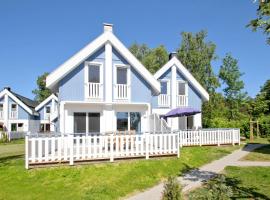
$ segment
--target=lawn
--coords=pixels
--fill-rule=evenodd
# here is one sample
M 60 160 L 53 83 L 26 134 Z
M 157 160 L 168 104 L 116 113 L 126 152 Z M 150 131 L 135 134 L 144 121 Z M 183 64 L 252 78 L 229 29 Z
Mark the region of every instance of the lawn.
M 114 163 L 93 164 L 70 167 L 66 166 L 25 170 L 24 167 L 24 161 L 21 156 L 23 151 L 21 144 L 16 144 L 18 149 L 12 144 L 8 145 L 0 145 L 0 199 L 82 199 L 118 199 L 136 191 L 143 190 L 156 184 L 170 175 L 180 175 L 185 171 L 189 169 L 198 167 L 204 164 L 228 154 L 240 146 L 202 147 L 192 147 L 182 148 L 180 160 L 175 157 L 145 160 L 138 160 L 122 161 Z
M 265 145 L 267 146 L 264 146 L 260 148 L 256 149 L 243 158 L 242 160 L 255 161 L 268 161 L 269 163 L 270 159 L 270 145 Z
M 226 175 L 226 185 L 231 186 L 233 190 L 233 195 L 232 199 L 270 199 L 270 167 L 226 167 L 224 172 Z M 197 193 L 205 194 L 206 190 L 205 188 L 200 188 L 194 191 L 193 190 L 193 195 Z

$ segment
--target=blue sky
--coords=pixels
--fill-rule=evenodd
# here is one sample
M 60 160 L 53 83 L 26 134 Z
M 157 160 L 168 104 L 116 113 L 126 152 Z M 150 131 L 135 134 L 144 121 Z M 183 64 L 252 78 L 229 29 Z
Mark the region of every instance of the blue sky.
M 25 96 L 33 97 L 32 91 L 36 86 L 36 77 L 44 72 L 50 72 L 96 37 L 103 32 L 102 22 L 114 23 L 114 32 L 117 36 L 126 46 L 130 46 L 133 42 L 146 43 L 151 47 L 155 47 L 161 44 L 165 45 L 168 51 L 174 51 L 179 45 L 181 41 L 180 32 L 185 31 L 196 32 L 203 29 L 208 31 L 208 39 L 217 45 L 217 54 L 220 59 L 213 63 L 216 72 L 221 64 L 221 60 L 228 51 L 238 60 L 241 71 L 245 73 L 243 77 L 245 88 L 249 95 L 253 96 L 259 91 L 260 87 L 270 76 L 270 46 L 266 46 L 265 37 L 261 32 L 253 32 L 244 26 L 256 16 L 256 4 L 251 0 L 232 0 L 220 1 L 206 0 L 202 1 L 196 0 L 182 1 L 178 0 L 174 1 L 143 0 L 129 1 L 124 0 L 106 1 L 101 0 L 95 1 L 78 0 L 74 1 L 40 1 L 0 0 L 0 66 L 1 72 L 0 87 L 9 86 L 14 90 Z

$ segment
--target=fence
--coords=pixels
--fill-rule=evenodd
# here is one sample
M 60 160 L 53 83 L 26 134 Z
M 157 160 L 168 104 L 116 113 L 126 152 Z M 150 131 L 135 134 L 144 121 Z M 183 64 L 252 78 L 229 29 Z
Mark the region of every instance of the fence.
M 158 115 L 154 113 L 155 114 L 152 114 L 148 116 L 149 132 L 154 133 L 162 133 L 171 132 L 171 129 L 167 123 L 164 119 L 160 119 L 159 115 Z
M 27 132 L 0 132 L 0 139 L 2 139 L 7 138 L 9 142 L 10 141 L 16 139 L 20 139 L 25 138 L 25 136 Z
M 172 155 L 177 154 L 179 157 L 179 136 L 177 133 L 159 134 L 153 134 L 146 133 L 142 134 L 134 134 L 118 135 L 114 134 L 106 135 L 82 135 L 72 134 L 43 136 L 39 135 L 26 135 L 25 146 L 25 155 L 26 153 L 25 165 L 26 169 L 32 164 L 58 163 L 67 162 L 72 165 L 77 161 L 105 160 L 109 160 L 112 162 L 116 159 L 126 158 L 143 157 L 147 159 L 153 156 Z
M 211 145 L 232 144 L 232 145 L 237 144 L 235 143 L 240 144 L 240 130 L 238 129 L 203 129 L 199 130 L 189 130 L 179 131 L 180 147 L 185 146 L 194 146 Z

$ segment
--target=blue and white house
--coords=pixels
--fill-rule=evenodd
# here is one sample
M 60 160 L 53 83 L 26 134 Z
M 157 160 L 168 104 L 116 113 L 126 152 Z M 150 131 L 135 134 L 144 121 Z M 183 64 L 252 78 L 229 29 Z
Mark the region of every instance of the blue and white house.
M 58 107 L 58 97 L 54 94 L 52 94 L 38 105 L 35 107 L 35 111 L 39 113 L 40 128 L 40 132 L 57 132 L 58 130 Z
M 113 26 L 110 24 L 104 24 L 104 31 L 101 35 L 91 42 L 61 65 L 46 78 L 46 85 L 58 96 L 59 114 L 59 131 L 62 133 L 81 133 L 98 132 L 108 133 L 116 131 L 129 131 L 144 132 L 149 130 L 149 122 L 148 117 L 153 113 L 163 115 L 172 108 L 178 107 L 193 106 L 201 110 L 201 102 L 209 100 L 209 95 L 180 62 L 174 57 L 153 76 L 122 43 L 113 33 Z M 201 127 L 201 115 L 199 114 L 189 119 L 181 118 L 168 121 L 172 129 L 187 128 L 196 128 Z
M 8 87 L 5 87 L 0 93 L 0 130 L 10 132 L 26 132 L 30 131 L 32 132 L 39 131 L 39 114 L 35 111 L 35 107 L 37 104 L 37 102 L 22 96 L 14 92 Z
M 160 83 L 161 91 L 158 96 L 153 96 L 152 105 L 152 112 L 158 114 L 162 116 L 169 112 L 172 109 L 179 107 L 181 108 L 190 107 L 195 109 L 201 111 L 202 103 L 209 100 L 209 94 L 183 65 L 177 58 L 175 53 L 171 53 L 169 60 L 161 69 L 156 72 L 154 76 Z M 171 128 L 175 130 L 192 129 L 202 128 L 202 119 L 201 113 L 190 116 L 186 117 L 168 118 L 168 123 Z

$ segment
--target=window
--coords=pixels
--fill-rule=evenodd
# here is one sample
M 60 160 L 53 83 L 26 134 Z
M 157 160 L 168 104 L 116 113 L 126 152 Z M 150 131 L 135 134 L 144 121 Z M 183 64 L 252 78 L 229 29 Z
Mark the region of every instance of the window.
M 93 132 L 95 133 L 99 133 L 100 131 L 100 113 L 88 113 L 88 132 L 93 133 Z
M 137 132 L 141 132 L 141 114 L 138 112 L 130 112 L 130 129 L 131 131 L 134 130 Z
M 128 112 L 118 112 L 117 115 L 117 130 L 120 131 L 127 131 L 128 129 Z
M 98 65 L 89 65 L 88 72 L 88 82 L 96 83 L 100 83 L 100 66 Z
M 17 111 L 17 104 L 12 103 L 11 106 L 11 111 Z
M 119 67 L 117 67 L 117 84 L 127 84 L 127 68 Z
M 48 114 L 52 113 L 51 112 L 51 107 L 50 106 L 46 106 L 45 108 L 45 112 Z
M 3 111 L 3 105 L 4 104 L 0 103 L 0 111 Z
M 86 133 L 86 113 L 74 113 L 74 133 Z
M 23 130 L 23 123 L 18 123 L 18 125 L 17 130 L 22 132 Z
M 48 123 L 44 123 L 40 124 L 40 132 L 50 132 L 50 124 Z
M 161 83 L 161 94 L 168 94 L 167 81 L 161 81 L 160 85 Z
M 141 131 L 141 113 L 137 112 L 118 112 L 117 115 L 117 131 L 129 131 L 127 130 L 139 132 Z
M 187 119 L 187 128 L 189 129 L 193 129 L 193 116 L 188 116 Z
M 178 82 L 178 95 L 186 95 L 186 83 L 184 82 Z
M 12 123 L 11 126 L 11 131 L 17 131 L 17 124 L 16 123 Z

